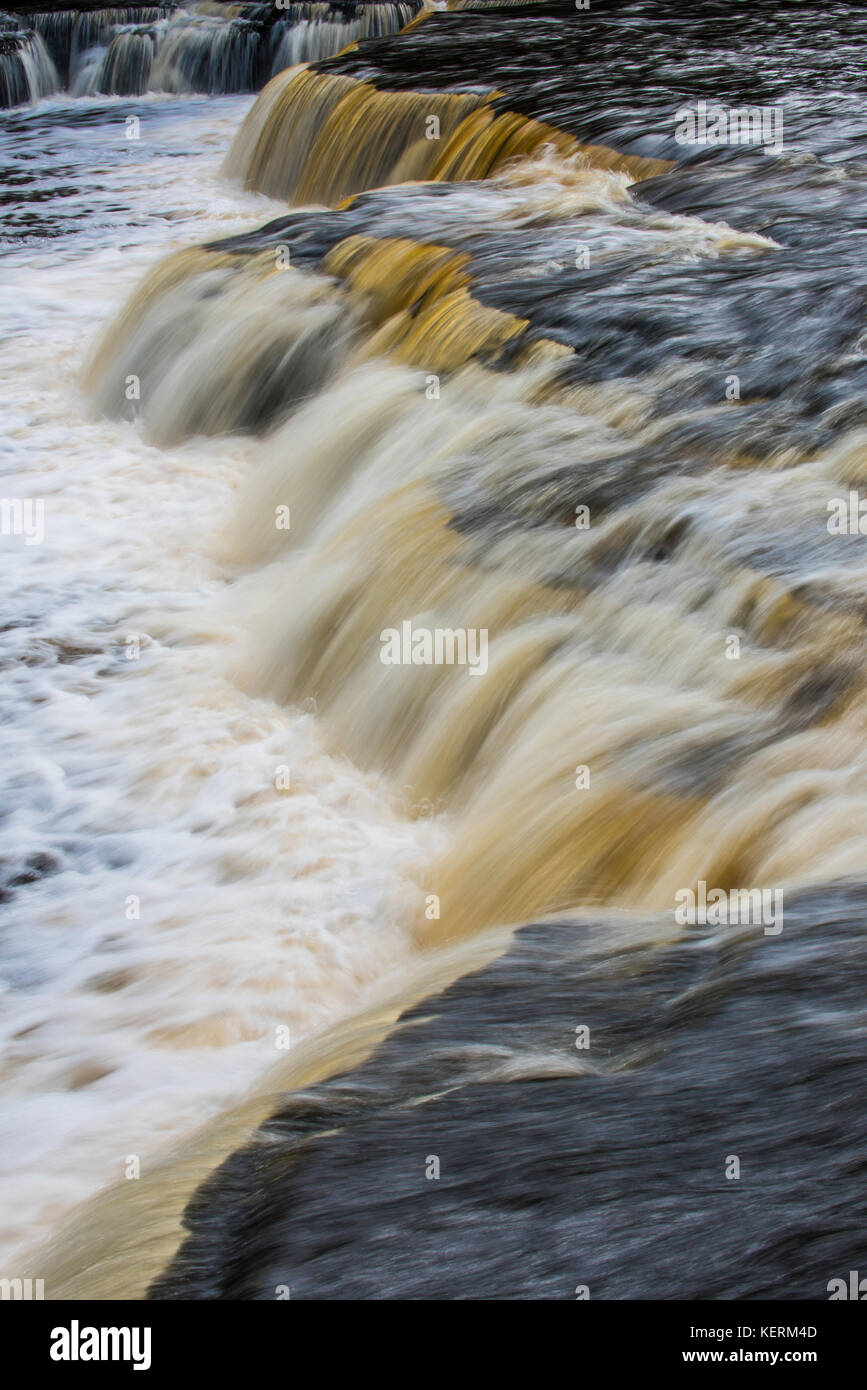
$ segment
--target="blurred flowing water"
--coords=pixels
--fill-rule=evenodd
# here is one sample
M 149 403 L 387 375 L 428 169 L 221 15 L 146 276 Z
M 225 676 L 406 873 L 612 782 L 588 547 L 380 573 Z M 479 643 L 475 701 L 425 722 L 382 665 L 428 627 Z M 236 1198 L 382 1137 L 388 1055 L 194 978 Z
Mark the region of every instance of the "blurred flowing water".
M 4 1252 L 45 1231 L 64 1209 L 180 1133 L 188 1131 L 275 1062 L 278 1024 L 296 1040 L 328 1022 L 409 949 L 398 892 L 403 874 L 412 883 L 429 825 L 412 826 L 391 813 L 373 782 L 322 752 L 311 710 L 290 712 L 244 695 L 227 678 L 219 655 L 229 633 L 207 620 L 190 643 L 173 644 L 171 625 L 225 587 L 232 575 L 211 555 L 213 537 L 252 463 L 246 440 L 193 444 L 167 454 L 143 443 L 133 426 L 93 419 L 78 386 L 83 346 L 143 272 L 167 247 L 261 220 L 269 204 L 220 186 L 216 169 L 249 98 L 73 102 L 59 99 L 5 119 L 2 157 L 10 193 L 2 278 L 3 496 L 43 502 L 46 539 L 38 546 L 15 534 L 3 535 L 3 726 L 2 975 Z M 275 777 L 291 766 L 292 795 L 275 792 Z M 130 114 L 141 119 L 141 140 L 125 139 Z
M 8 1244 L 34 1240 L 135 1155 L 170 1149 L 142 1180 L 109 1190 L 32 1270 L 62 1294 L 227 1298 L 320 1297 L 575 1297 L 824 1297 L 827 1281 L 863 1262 L 863 884 L 867 799 L 863 535 L 829 528 L 829 508 L 867 478 L 863 42 L 859 7 L 833 6 L 833 23 L 803 6 L 616 4 L 489 7 L 475 3 L 274 78 L 261 95 L 52 99 L 5 117 L 2 160 L 11 172 L 4 351 L 11 381 L 6 495 L 45 499 L 45 544 L 3 536 L 16 561 L 5 606 L 10 783 L 3 938 L 13 1211 Z M 781 147 L 678 144 L 675 113 L 703 101 L 780 112 Z M 429 630 L 484 630 L 489 668 L 383 664 L 380 635 L 405 623 Z M 741 922 L 682 923 L 674 903 L 702 882 L 726 895 L 765 889 L 786 900 L 779 933 Z M 265 1082 L 281 1023 L 309 1042 Z M 221 1139 L 189 1138 L 199 1122 L 223 1114 Z M 240 1103 L 264 1084 L 262 1111 Z
M 323 58 L 342 50 L 358 38 L 395 33 L 413 18 L 419 0 L 336 1 L 287 0 L 279 5 L 248 1 L 237 4 L 212 3 L 208 0 L 172 0 L 168 4 L 72 9 L 25 6 L 14 16 L 0 11 L 0 107 L 13 107 L 64 90 L 77 97 L 97 95 L 137 96 L 147 92 L 222 94 L 257 90 L 269 77 L 293 63 Z

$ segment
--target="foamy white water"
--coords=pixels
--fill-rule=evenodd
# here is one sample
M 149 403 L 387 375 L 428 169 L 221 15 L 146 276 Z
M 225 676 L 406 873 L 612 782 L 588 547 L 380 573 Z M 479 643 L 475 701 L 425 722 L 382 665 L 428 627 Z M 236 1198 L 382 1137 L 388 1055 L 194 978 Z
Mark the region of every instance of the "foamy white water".
M 45 541 L 4 534 L 2 659 L 3 764 L 2 933 L 0 937 L 0 1067 L 6 1098 L 0 1143 L 6 1199 L 0 1258 L 4 1272 L 17 1249 L 47 1234 L 62 1213 L 105 1182 L 123 1177 L 129 1155 L 142 1159 L 186 1133 L 245 1088 L 278 1058 L 278 1029 L 288 1027 L 293 1043 L 359 1004 L 365 990 L 411 949 L 408 926 L 434 827 L 393 813 L 377 780 L 323 754 L 312 716 L 246 697 L 223 674 L 232 618 L 220 629 L 213 600 L 233 579 L 214 556 L 229 506 L 257 462 L 260 444 L 235 437 L 159 451 L 143 443 L 135 425 L 92 419 L 76 381 L 88 345 L 150 265 L 176 247 L 260 223 L 277 209 L 267 199 L 234 191 L 217 180 L 218 165 L 251 97 L 50 103 L 8 118 L 26 189 L 38 192 L 18 219 L 28 238 L 8 253 L 0 287 L 3 497 L 44 504 Z M 126 118 L 133 110 L 141 119 L 141 140 L 126 141 Z M 290 791 L 274 786 L 281 768 L 290 768 Z M 200 606 L 206 626 L 189 641 Z

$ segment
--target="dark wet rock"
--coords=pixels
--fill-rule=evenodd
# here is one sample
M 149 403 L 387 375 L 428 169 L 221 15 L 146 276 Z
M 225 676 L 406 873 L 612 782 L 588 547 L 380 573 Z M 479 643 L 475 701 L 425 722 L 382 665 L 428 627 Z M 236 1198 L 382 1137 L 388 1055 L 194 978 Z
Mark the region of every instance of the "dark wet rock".
M 411 1010 L 366 1064 L 288 1100 L 247 1147 L 233 1155 L 196 1194 L 185 1215 L 190 1236 L 149 1296 L 164 1299 L 274 1299 L 278 1285 L 289 1285 L 292 1299 L 572 1299 L 577 1285 L 588 1284 L 592 1298 L 822 1299 L 833 1276 L 863 1266 L 867 1122 L 863 994 L 867 967 L 867 889 L 842 885 L 804 894 L 786 905 L 784 931 L 773 938 L 758 928 L 690 929 L 668 946 L 606 949 L 604 933 L 580 923 L 523 928 L 506 956 Z M 590 1050 L 575 1050 L 576 1026 L 590 1027 Z M 724 1176 L 731 1157 L 740 1161 L 740 1179 Z M 424 1176 L 434 1155 L 440 1161 L 439 1179 Z

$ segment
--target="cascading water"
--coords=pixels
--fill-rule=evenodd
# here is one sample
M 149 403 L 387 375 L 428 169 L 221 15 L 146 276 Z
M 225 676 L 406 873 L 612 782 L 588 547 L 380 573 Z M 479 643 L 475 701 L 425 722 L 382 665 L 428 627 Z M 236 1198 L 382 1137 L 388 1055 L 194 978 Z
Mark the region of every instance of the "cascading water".
M 28 12 L 20 21 L 9 17 L 0 40 L 0 106 L 9 107 L 34 102 L 63 86 L 75 96 L 113 95 L 134 96 L 147 92 L 223 94 L 254 91 L 288 65 L 329 57 L 360 38 L 393 34 L 405 26 L 420 9 L 421 0 L 362 2 L 264 4 L 260 3 L 222 4 L 187 0 L 180 4 Z
M 22 1252 L 95 1191 L 52 1247 L 26 1256 L 57 1297 L 270 1298 L 291 1270 L 293 1297 L 572 1297 L 580 1280 L 605 1297 L 818 1298 L 837 1269 L 855 1268 L 863 1211 L 849 1184 L 863 1140 L 863 848 L 867 824 L 861 534 L 827 522 L 866 479 L 862 159 L 867 122 L 847 48 L 830 51 L 821 21 L 799 8 L 778 29 L 754 6 L 737 9 L 738 51 L 723 26 L 685 28 L 634 3 L 587 15 L 561 0 L 518 6 L 467 0 L 437 14 L 411 6 L 214 6 L 99 18 L 30 17 L 80 106 L 68 98 L 21 230 L 40 248 L 65 239 L 67 262 L 50 269 L 16 260 L 8 301 L 47 320 L 32 340 L 18 319 L 8 352 L 34 445 L 14 466 L 35 468 L 56 548 L 32 546 L 6 608 L 22 615 L 3 636 L 19 672 L 12 718 L 33 785 L 9 860 L 12 1134 L 32 1120 L 46 1168 L 62 1145 L 75 1156 L 64 1184 L 34 1179 L 27 1151 L 12 1145 L 17 1212 L 6 1245 Z M 785 112 L 783 146 L 698 148 L 675 141 L 673 115 L 689 101 L 737 101 L 747 72 L 766 108 Z M 767 894 L 775 916 L 683 921 L 674 905 L 709 890 L 738 905 Z M 69 129 L 77 131 L 70 183 L 98 169 L 86 201 L 51 180 Z M 741 1221 L 718 1174 L 726 1154 L 745 1156 Z M 140 1149 L 148 1158 L 142 1183 L 106 1185 Z M 37 109 L 10 117 L 20 143 L 40 140 Z M 113 255 L 117 206 L 132 226 L 123 260 Z M 857 44 L 858 7 L 840 7 L 841 33 Z M 444 1158 L 442 1185 L 425 1185 L 426 1154 Z M 110 1153 L 97 1137 L 107 1115 L 122 1136 Z M 33 899 L 45 919 L 35 946 L 26 933 Z M 65 419 L 66 459 L 46 467 Z M 280 1028 L 305 1041 L 281 1060 Z M 46 1113 L 59 1090 L 66 1108 L 53 1130 Z M 86 320 L 70 288 L 93 287 Z M 135 115 L 145 146 L 120 134 Z M 76 112 L 98 112 L 98 137 Z
M 417 7 L 408 3 L 381 5 L 359 4 L 355 18 L 335 18 L 336 12 L 328 5 L 291 5 L 294 21 L 289 26 L 277 25 L 271 73 L 276 74 L 289 67 L 304 62 L 314 62 L 328 57 L 360 39 L 393 34 L 411 22 Z
M 39 33 L 28 30 L 19 30 L 13 21 L 5 21 L 0 16 L 0 109 L 37 101 L 51 95 L 59 86 L 58 74 Z

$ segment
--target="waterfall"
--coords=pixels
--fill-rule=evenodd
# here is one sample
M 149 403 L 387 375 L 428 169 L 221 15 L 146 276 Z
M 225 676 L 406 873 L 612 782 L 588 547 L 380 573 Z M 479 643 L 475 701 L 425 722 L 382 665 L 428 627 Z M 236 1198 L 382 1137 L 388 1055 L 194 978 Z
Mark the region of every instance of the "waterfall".
M 837 46 L 824 12 L 732 2 L 706 23 L 689 6 L 508 0 L 187 3 L 0 20 L 1 99 L 22 109 L 3 119 L 3 433 L 9 496 L 2 498 L 4 726 L 12 755 L 0 764 L 5 839 L 0 861 L 0 1069 L 9 1082 L 1 1294 L 33 1277 L 52 1299 L 552 1299 L 670 1299 L 684 1309 L 678 1334 L 723 1332 L 692 1300 L 819 1300 L 841 1284 L 860 1294 L 864 1216 L 852 1183 L 863 1165 L 867 662 L 866 657 L 867 351 L 861 10 L 841 2 Z
M 148 28 L 172 12 L 173 5 L 143 6 L 113 7 L 96 10 L 58 10 L 34 13 L 28 17 L 28 22 L 42 37 L 57 68 L 63 86 L 72 87 L 87 54 L 106 48 L 116 30 L 129 27 Z
M 58 73 L 39 34 L 28 30 L 21 32 L 5 29 L 0 31 L 0 108 L 6 108 L 38 101 L 53 94 L 59 87 Z
M 477 299 L 468 256 L 445 245 L 354 233 L 331 247 L 318 255 L 319 274 L 283 266 L 280 224 L 247 241 L 180 253 L 156 268 L 106 335 L 89 368 L 89 386 L 102 411 L 125 413 L 125 374 L 141 380 L 140 420 L 150 439 L 164 446 L 196 435 L 250 430 L 267 436 L 268 463 L 260 468 L 226 542 L 243 566 L 264 566 L 260 587 L 251 573 L 249 650 L 238 655 L 238 676 L 250 691 L 293 705 L 314 697 L 338 749 L 363 767 L 385 771 L 414 815 L 446 808 L 456 831 L 454 845 L 432 869 L 449 935 L 574 907 L 579 901 L 662 907 L 710 854 L 715 882 L 820 871 L 837 835 L 833 824 L 783 862 L 778 841 L 763 848 L 752 836 L 757 804 L 741 791 L 720 804 L 703 778 L 683 788 L 646 772 L 660 758 L 686 763 L 696 742 L 745 738 L 753 717 L 739 702 L 745 666 L 721 686 L 718 633 L 739 619 L 759 648 L 786 634 L 778 656 L 792 679 L 828 645 L 824 614 L 763 576 L 723 564 L 696 617 L 694 577 L 710 564 L 706 539 L 685 535 L 664 590 L 639 600 L 645 580 L 639 565 L 609 591 L 602 579 L 614 553 L 624 562 L 664 544 L 686 503 L 677 478 L 643 511 L 624 503 L 590 545 L 569 530 L 570 468 L 599 466 L 608 454 L 651 447 L 659 422 L 606 425 L 604 401 L 571 386 L 572 349 L 529 331 L 529 322 Z M 408 622 L 426 631 L 490 633 L 492 645 L 484 682 L 455 665 L 382 664 L 380 636 Z M 560 200 L 628 219 L 636 215 L 623 172 L 565 165 Z M 520 190 L 528 220 L 554 216 L 545 160 L 519 165 L 500 187 Z M 786 774 L 798 758 L 797 743 L 778 757 L 779 777 L 762 801 L 762 814 L 791 825 L 794 844 L 802 805 Z M 701 245 L 714 236 L 714 254 L 763 254 L 770 242 L 695 221 L 669 229 Z M 750 678 L 764 720 L 784 720 L 785 686 L 762 676 L 764 658 L 757 653 Z M 605 771 L 597 791 L 577 796 L 571 722 L 582 711 L 582 758 Z M 658 640 L 683 656 L 655 676 L 651 697 L 641 672 Z M 273 516 L 288 497 L 292 505 L 292 532 L 274 531 Z M 470 493 L 481 519 L 460 519 Z M 709 495 L 702 483 L 688 495 L 693 508 Z
M 150 30 L 130 28 L 113 33 L 105 48 L 88 50 L 84 53 L 72 90 L 75 96 L 106 94 L 125 96 L 140 96 L 149 89 L 155 49 L 154 35 Z
M 252 90 L 257 83 L 257 74 L 263 35 L 260 27 L 243 19 L 233 19 L 227 22 L 209 17 L 179 17 L 169 23 L 159 45 L 151 83 L 152 90 L 171 92 L 187 91 L 216 93 Z
M 103 95 L 134 96 L 147 92 L 224 94 L 258 90 L 269 77 L 298 62 L 324 60 L 359 39 L 391 35 L 407 25 L 419 10 L 421 0 L 403 0 L 399 3 L 290 3 L 280 6 L 258 3 L 225 5 L 186 0 L 181 4 L 132 6 L 80 11 L 64 10 L 37 12 L 27 17 L 29 38 L 12 18 L 0 51 L 4 56 L 0 86 L 0 104 L 10 106 L 35 101 L 63 87 L 76 97 Z
M 319 203 L 334 207 L 348 197 L 368 189 L 412 181 L 449 181 L 486 179 L 516 159 L 529 158 L 549 146 L 565 158 L 579 158 L 592 166 L 644 179 L 672 167 L 668 161 L 624 154 L 601 146 L 583 144 L 549 124 L 509 111 L 497 111 L 490 93 L 387 92 L 349 76 L 300 68 L 278 74 L 265 88 L 244 121 L 225 163 L 226 176 L 241 179 L 246 187 L 299 204 Z

